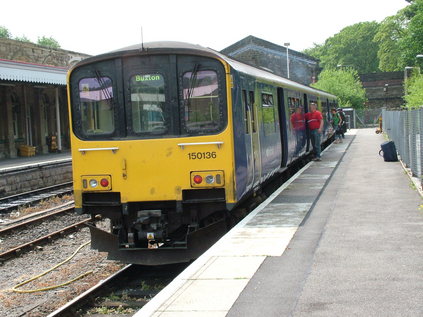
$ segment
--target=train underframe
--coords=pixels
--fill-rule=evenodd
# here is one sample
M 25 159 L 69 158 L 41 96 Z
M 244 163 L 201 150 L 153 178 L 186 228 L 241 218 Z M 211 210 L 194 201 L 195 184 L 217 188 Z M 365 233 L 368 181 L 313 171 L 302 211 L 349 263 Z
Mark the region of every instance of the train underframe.
M 108 252 L 108 258 L 130 263 L 146 265 L 160 265 L 173 263 L 188 262 L 198 257 L 227 231 L 227 224 L 226 219 L 228 214 L 224 189 L 201 189 L 184 191 L 182 201 L 136 202 L 120 204 L 120 193 L 89 193 L 83 194 L 83 212 L 91 214 L 94 220 L 97 215 L 110 219 L 110 229 L 106 230 L 97 225 L 95 220 L 89 226 L 92 239 L 91 243 L 92 247 L 101 251 Z

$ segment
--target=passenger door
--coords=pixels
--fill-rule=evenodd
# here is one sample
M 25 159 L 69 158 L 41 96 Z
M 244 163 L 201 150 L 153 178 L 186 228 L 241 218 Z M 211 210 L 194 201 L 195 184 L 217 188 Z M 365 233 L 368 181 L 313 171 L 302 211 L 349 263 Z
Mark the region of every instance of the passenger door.
M 245 78 L 241 78 L 242 83 L 241 85 L 242 89 L 241 93 L 245 128 L 244 126 L 245 134 L 245 142 L 247 161 L 247 191 L 259 185 L 261 176 L 261 167 L 260 144 L 259 136 L 258 107 L 255 101 L 255 81 L 252 79 L 243 77 Z
M 252 148 L 254 164 L 254 172 L 253 187 L 257 187 L 260 183 L 261 175 L 262 173 L 260 145 L 260 137 L 259 133 L 260 127 L 259 120 L 258 103 L 255 97 L 255 90 L 249 90 L 248 92 L 251 111 L 252 140 Z M 254 84 L 253 88 L 256 88 L 256 84 Z

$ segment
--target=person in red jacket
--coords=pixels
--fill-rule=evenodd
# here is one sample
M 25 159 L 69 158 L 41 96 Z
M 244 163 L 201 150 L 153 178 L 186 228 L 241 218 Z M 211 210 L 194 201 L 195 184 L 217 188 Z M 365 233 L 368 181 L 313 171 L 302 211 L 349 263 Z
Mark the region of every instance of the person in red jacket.
M 323 118 L 321 112 L 317 110 L 317 104 L 311 102 L 309 112 L 305 114 L 305 118 L 310 132 L 310 136 L 315 156 L 313 160 L 317 161 L 321 161 L 321 145 L 320 136 L 323 130 L 323 123 L 324 125 Z
M 296 144 L 294 156 L 298 156 L 300 152 L 304 146 L 306 141 L 306 136 L 305 132 L 306 128 L 305 123 L 305 116 L 303 112 L 303 108 L 300 106 L 295 107 L 295 112 L 291 115 L 290 119 L 292 128 L 296 138 Z

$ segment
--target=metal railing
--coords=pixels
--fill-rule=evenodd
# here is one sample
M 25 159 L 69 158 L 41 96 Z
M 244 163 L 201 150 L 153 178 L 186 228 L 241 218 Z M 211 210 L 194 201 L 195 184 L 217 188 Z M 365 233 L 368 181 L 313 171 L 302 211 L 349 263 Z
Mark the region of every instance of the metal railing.
M 397 151 L 406 167 L 410 168 L 412 175 L 420 179 L 420 185 L 423 185 L 422 172 L 422 165 L 423 149 L 421 145 L 423 144 L 423 108 L 413 110 L 387 110 L 385 108 L 382 112 L 383 130 L 395 144 Z

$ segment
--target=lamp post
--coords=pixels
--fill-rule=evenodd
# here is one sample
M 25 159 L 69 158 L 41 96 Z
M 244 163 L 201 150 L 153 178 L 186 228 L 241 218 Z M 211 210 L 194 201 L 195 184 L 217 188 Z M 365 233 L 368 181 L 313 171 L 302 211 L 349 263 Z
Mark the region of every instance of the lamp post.
M 385 108 L 387 108 L 387 100 L 388 90 L 389 84 L 386 83 L 384 86 L 383 91 L 384 91 L 385 103 Z
M 291 43 L 287 42 L 283 44 L 286 48 L 286 54 L 287 70 L 287 77 L 289 80 L 290 76 L 289 60 L 289 48 L 287 48 L 291 45 L 289 44 Z

